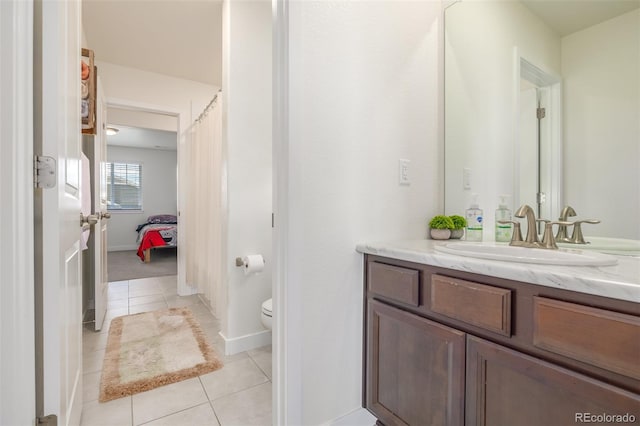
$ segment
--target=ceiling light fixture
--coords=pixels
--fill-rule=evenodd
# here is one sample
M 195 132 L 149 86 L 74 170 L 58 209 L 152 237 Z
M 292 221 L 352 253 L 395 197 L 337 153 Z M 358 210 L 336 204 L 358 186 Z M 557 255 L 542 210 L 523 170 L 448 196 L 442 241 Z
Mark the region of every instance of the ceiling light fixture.
M 106 133 L 108 136 L 112 136 L 118 133 L 119 131 L 120 130 L 114 127 L 107 127 L 106 129 Z

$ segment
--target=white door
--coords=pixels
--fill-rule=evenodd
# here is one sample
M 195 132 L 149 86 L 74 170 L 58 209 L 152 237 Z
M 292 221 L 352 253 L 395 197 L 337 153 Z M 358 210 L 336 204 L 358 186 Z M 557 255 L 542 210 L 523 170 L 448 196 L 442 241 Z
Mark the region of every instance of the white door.
M 0 241 L 9 242 L 0 246 L 0 425 L 30 425 L 35 423 L 36 406 L 35 395 L 34 275 L 33 216 L 33 79 L 32 74 L 33 62 L 33 2 L 28 0 L 0 0 L 0 197 L 3 201 L 0 211 Z
M 97 121 L 93 161 L 93 176 L 94 188 L 93 194 L 94 215 L 100 220 L 94 227 L 94 281 L 95 331 L 101 330 L 107 310 L 107 292 L 108 288 L 107 267 L 107 226 L 110 215 L 107 211 L 106 166 L 106 138 L 107 108 L 101 82 L 98 76 L 97 93 L 97 109 L 96 113 Z
M 74 425 L 79 423 L 82 406 L 82 300 L 80 196 L 80 163 L 81 141 L 80 110 L 80 23 L 81 12 L 79 0 L 57 1 L 37 0 L 35 6 L 34 44 L 35 48 L 35 136 L 36 153 L 55 158 L 57 166 L 57 179 L 55 188 L 38 190 L 36 216 L 41 222 L 40 236 L 36 236 L 36 251 L 41 253 L 41 275 L 42 309 L 37 326 L 42 334 L 41 360 L 42 371 L 41 395 L 44 415 L 58 415 L 58 425 Z

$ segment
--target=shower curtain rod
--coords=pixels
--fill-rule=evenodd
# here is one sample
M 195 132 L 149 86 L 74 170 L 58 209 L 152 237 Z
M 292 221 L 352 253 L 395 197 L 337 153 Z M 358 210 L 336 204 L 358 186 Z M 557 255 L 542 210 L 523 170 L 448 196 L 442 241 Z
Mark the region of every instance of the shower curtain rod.
M 219 90 L 214 96 L 212 100 L 207 104 L 203 111 L 194 122 L 198 122 L 202 120 L 206 115 L 209 111 L 209 110 L 215 103 L 218 97 L 218 96 L 221 92 L 221 90 Z

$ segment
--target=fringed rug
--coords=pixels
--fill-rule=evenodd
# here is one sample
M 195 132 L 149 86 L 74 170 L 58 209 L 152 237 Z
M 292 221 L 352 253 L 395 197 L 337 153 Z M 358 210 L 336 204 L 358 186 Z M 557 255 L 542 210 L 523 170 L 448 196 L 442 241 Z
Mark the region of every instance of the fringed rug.
M 104 402 L 152 389 L 161 386 L 201 375 L 221 368 L 223 364 L 216 356 L 199 325 L 188 308 L 173 308 L 168 310 L 149 312 L 118 317 L 112 320 L 109 332 L 101 379 L 99 401 Z

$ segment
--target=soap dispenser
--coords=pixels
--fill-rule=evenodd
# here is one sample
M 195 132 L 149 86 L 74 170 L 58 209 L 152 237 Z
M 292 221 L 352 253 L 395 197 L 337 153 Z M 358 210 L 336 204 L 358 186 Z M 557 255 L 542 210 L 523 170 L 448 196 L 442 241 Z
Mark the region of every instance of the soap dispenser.
M 466 211 L 466 218 L 467 222 L 466 235 L 465 239 L 468 241 L 482 241 L 483 237 L 483 211 L 479 208 L 478 199 L 478 194 L 474 193 L 472 196 L 472 201 L 469 208 Z
M 499 195 L 500 202 L 499 203 L 498 208 L 495 212 L 495 242 L 508 242 L 511 240 L 512 230 L 512 223 L 498 223 L 501 221 L 512 221 L 512 215 L 511 211 L 508 207 L 507 202 L 508 195 Z

